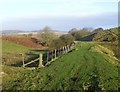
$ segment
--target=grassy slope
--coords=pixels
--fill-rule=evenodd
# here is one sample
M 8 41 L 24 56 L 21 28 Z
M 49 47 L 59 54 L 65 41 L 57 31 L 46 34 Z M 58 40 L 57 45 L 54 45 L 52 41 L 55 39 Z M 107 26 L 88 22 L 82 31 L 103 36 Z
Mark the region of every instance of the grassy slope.
M 54 62 L 50 65 L 45 67 L 46 68 L 31 70 L 20 68 L 16 68 L 5 66 L 4 65 L 3 69 L 5 73 L 3 77 L 3 89 L 18 89 L 37 90 L 84 90 L 82 89 L 86 90 L 91 87 L 97 90 L 117 90 L 118 86 L 118 64 L 117 66 L 118 61 L 114 58 L 109 56 L 109 50 L 107 54 L 99 51 L 101 51 L 101 47 L 97 52 L 96 49 L 96 43 L 79 43 L 75 45 L 76 50 L 64 55 L 60 58 Z
M 30 48 L 20 45 L 14 43 L 9 41 L 6 41 L 2 40 L 2 54 L 11 53 L 21 53 L 31 50 L 33 48 Z
M 19 64 L 22 64 L 22 57 L 20 56 L 15 56 L 18 54 L 22 53 L 26 53 L 27 52 L 28 53 L 32 50 L 38 50 L 38 48 L 32 48 L 26 47 L 22 45 L 17 44 L 10 41 L 1 40 L 0 43 L 2 43 L 2 56 L 3 60 L 2 58 L 2 64 L 8 65 L 12 65 L 19 66 Z M 37 56 L 38 57 L 37 53 L 35 53 L 31 55 L 32 58 L 31 59 Z M 29 55 L 25 56 L 26 58 L 24 59 L 27 59 L 31 56 Z

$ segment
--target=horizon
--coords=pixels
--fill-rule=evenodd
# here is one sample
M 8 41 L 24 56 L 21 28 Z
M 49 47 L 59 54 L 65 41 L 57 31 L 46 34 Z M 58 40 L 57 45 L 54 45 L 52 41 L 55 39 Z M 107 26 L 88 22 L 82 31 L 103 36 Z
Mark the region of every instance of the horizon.
M 50 27 L 54 30 L 64 31 L 68 31 L 73 28 L 81 29 L 84 28 L 96 28 L 103 27 L 101 28 L 107 29 L 118 26 L 118 1 L 120 0 L 109 1 L 111 0 L 100 0 L 102 1 L 94 0 L 89 1 L 85 0 L 80 0 L 82 1 L 76 0 L 60 0 L 46 0 L 42 1 L 38 0 L 34 1 L 35 0 L 25 0 L 27 1 L 22 0 L 18 1 L 12 0 L 2 0 L 0 5 L 1 15 L 2 27 L 0 28 L 3 30 L 16 30 L 31 31 L 43 29 L 45 26 L 49 26 Z

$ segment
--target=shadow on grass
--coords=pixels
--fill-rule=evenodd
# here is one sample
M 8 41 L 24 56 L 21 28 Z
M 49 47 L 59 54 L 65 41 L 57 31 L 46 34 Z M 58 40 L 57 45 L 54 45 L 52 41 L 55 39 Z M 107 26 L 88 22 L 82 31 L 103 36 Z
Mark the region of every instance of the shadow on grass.
M 30 51 L 31 52 L 25 53 L 24 62 L 25 64 L 37 58 L 39 58 L 39 54 L 36 54 L 34 51 L 34 53 Z M 16 64 L 12 64 L 9 66 L 20 67 L 24 64 L 23 63 L 22 58 L 23 60 L 22 56 L 20 61 L 15 63 Z M 35 62 L 26 66 L 27 67 L 37 67 L 38 63 L 37 64 L 38 61 Z
M 46 65 L 46 63 L 52 60 L 52 57 L 49 58 L 47 62 L 47 56 L 46 52 L 49 52 L 49 50 L 32 50 L 30 51 L 26 53 L 25 52 L 24 62 L 25 64 L 32 61 L 33 60 L 37 59 L 38 57 L 39 59 L 39 54 L 40 52 L 43 53 L 43 62 L 44 60 L 43 65 Z M 16 64 L 10 64 L 10 66 L 19 67 L 23 66 L 23 65 L 22 56 L 20 61 L 15 63 Z M 39 65 L 39 60 L 38 60 L 34 62 L 25 66 L 26 67 L 38 67 Z M 67 53 L 72 53 L 70 52 L 74 51 L 74 49 L 72 50 Z M 59 59 L 63 56 L 61 55 L 60 55 Z

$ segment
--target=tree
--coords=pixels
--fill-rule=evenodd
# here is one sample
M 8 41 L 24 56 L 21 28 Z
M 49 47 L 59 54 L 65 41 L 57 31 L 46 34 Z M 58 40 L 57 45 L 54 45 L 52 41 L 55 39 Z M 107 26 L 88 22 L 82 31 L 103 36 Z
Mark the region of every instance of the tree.
M 71 44 L 74 40 L 74 37 L 73 36 L 69 34 L 65 34 L 65 35 L 60 36 L 60 38 L 64 44 L 65 45 Z
M 90 31 L 86 28 L 80 29 L 82 30 L 78 30 L 74 28 L 72 29 L 68 32 L 68 33 L 72 35 L 73 36 L 75 40 L 81 40 L 79 39 L 85 36 L 90 34 Z
M 64 46 L 64 42 L 59 38 L 55 39 L 51 42 L 50 47 L 50 48 L 54 49 L 58 49 Z
M 40 31 L 39 33 L 38 31 L 37 37 L 40 43 L 44 44 L 46 46 L 50 46 L 51 42 L 55 39 L 57 38 L 57 36 L 52 30 L 50 27 L 46 27 L 41 30 Z

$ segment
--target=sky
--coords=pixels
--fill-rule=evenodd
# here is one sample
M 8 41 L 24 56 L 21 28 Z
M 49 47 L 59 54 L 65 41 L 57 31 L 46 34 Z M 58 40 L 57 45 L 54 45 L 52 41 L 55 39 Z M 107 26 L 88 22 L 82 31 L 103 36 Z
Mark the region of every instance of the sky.
M 99 27 L 108 28 L 118 26 L 118 0 L 77 0 L 0 0 L 0 21 L 2 30 L 21 30 L 30 31 L 39 30 L 45 27 L 46 26 L 48 26 L 55 30 L 66 31 L 68 31 L 73 28 L 82 29 L 80 28 L 87 27 L 97 28 Z

